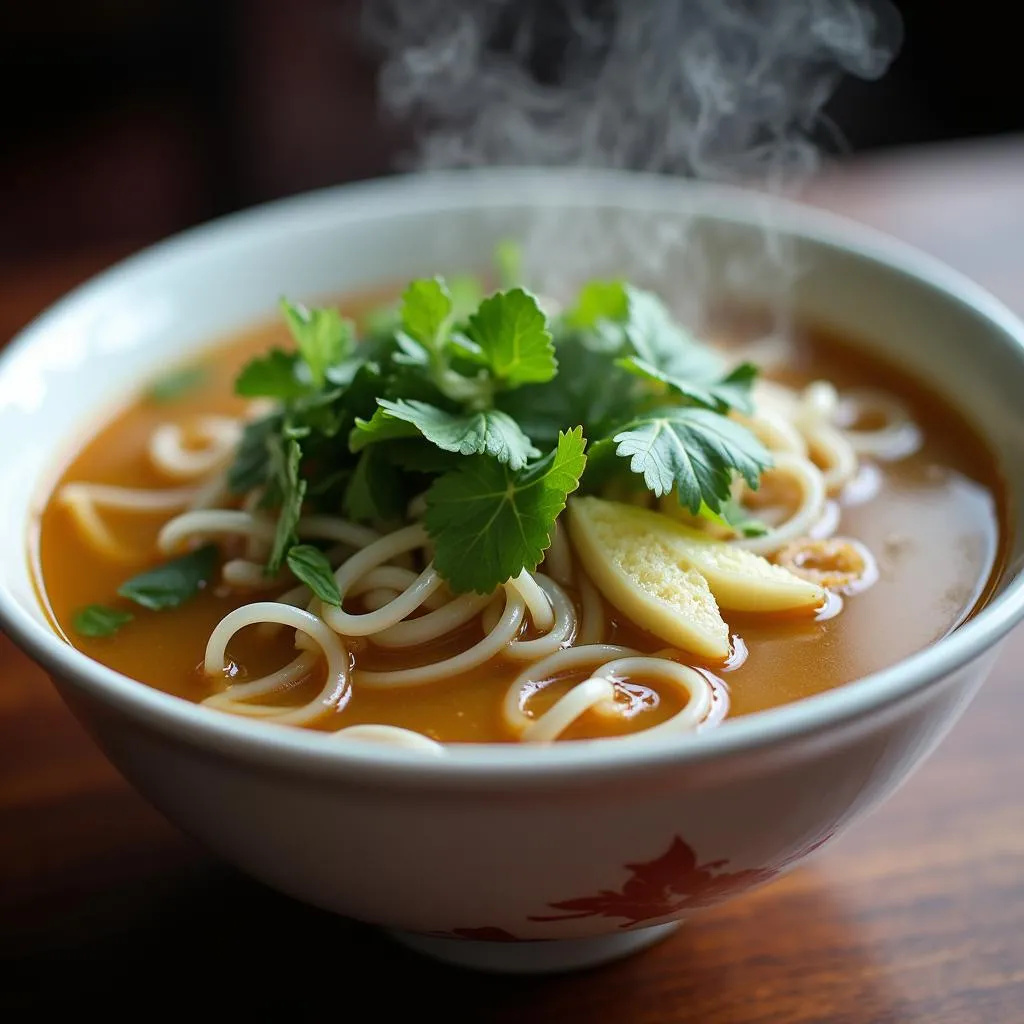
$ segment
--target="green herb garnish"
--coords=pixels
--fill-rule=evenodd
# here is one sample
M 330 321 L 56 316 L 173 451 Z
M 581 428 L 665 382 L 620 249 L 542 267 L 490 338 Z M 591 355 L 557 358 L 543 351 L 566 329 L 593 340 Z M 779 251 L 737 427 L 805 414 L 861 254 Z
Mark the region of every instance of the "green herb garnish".
M 218 556 L 217 545 L 209 544 L 129 579 L 119 587 L 117 594 L 151 610 L 162 610 L 177 607 L 193 596 L 212 579 Z
M 98 604 L 92 604 L 75 612 L 72 619 L 73 627 L 77 633 L 83 636 L 93 638 L 109 637 L 117 633 L 122 626 L 133 620 L 133 615 L 128 612 Z
M 557 518 L 572 491 L 645 489 L 658 496 L 674 493 L 689 511 L 746 534 L 759 528 L 730 497 L 738 478 L 754 488 L 771 459 L 762 444 L 729 413 L 749 409 L 749 392 L 757 371 L 747 364 L 734 368 L 678 325 L 658 296 L 616 281 L 590 281 L 564 313 L 548 317 L 522 282 L 518 258 L 513 247 L 498 253 L 500 289 L 490 292 L 473 278 L 425 278 L 409 283 L 398 304 L 369 318 L 361 340 L 352 324 L 335 311 L 281 303 L 295 346 L 251 361 L 235 383 L 239 394 L 276 399 L 276 411 L 247 428 L 227 481 L 236 494 L 260 488 L 262 509 L 276 516 L 275 539 L 265 569 L 273 575 L 284 563 L 327 604 L 338 600 L 330 567 L 319 549 L 298 542 L 296 523 L 307 508 L 387 528 L 404 520 L 413 499 L 425 495 L 424 523 L 432 542 L 434 564 L 453 590 L 487 592 L 541 561 Z
M 584 452 L 586 444 L 581 426 L 559 437 L 557 447 L 544 458 L 517 472 L 492 457 L 476 456 L 436 480 L 427 492 L 425 523 L 435 545 L 434 565 L 454 590 L 488 593 L 499 583 L 518 575 L 524 566 L 532 569 L 540 562 L 550 541 L 550 532 L 570 493 L 576 490 L 586 462 Z
M 287 563 L 293 574 L 310 588 L 316 597 L 328 604 L 335 606 L 341 606 L 341 596 L 329 562 L 321 550 L 309 544 L 299 544 L 291 547 L 288 552 Z

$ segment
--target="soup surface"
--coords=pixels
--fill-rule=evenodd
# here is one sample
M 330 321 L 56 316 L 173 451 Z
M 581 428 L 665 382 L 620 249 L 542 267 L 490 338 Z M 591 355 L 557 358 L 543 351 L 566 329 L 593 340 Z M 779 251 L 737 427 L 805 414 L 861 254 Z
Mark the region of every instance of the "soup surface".
M 720 711 L 741 716 L 828 690 L 890 665 L 941 638 L 962 623 L 984 600 L 1001 562 L 1001 493 L 997 470 L 985 445 L 950 406 L 903 375 L 836 337 L 803 328 L 771 377 L 795 389 L 824 378 L 840 390 L 867 387 L 899 396 L 920 431 L 920 445 L 907 456 L 889 459 L 862 457 L 855 477 L 830 498 L 827 515 L 838 516 L 839 533 L 863 543 L 877 563 L 877 578 L 858 593 L 834 596 L 813 616 L 726 612 L 733 650 L 725 662 L 673 651 L 666 656 L 707 670 Z M 43 589 L 53 618 L 69 642 L 97 661 L 146 684 L 191 701 L 201 701 L 233 684 L 272 673 L 295 657 L 295 630 L 244 629 L 231 639 L 226 677 L 212 679 L 202 666 L 210 634 L 228 611 L 256 600 L 268 600 L 291 584 L 234 589 L 211 583 L 182 606 L 156 612 L 135 608 L 132 620 L 113 636 L 83 636 L 73 625 L 76 613 L 85 606 L 110 602 L 126 578 L 164 560 L 156 551 L 157 534 L 172 515 L 167 509 L 122 511 L 97 507 L 104 528 L 118 540 L 118 556 L 96 548 L 66 504 L 51 497 L 38 524 L 38 550 Z M 188 450 L 190 425 L 203 415 L 242 417 L 248 403 L 233 394 L 232 383 L 246 360 L 275 346 L 287 346 L 286 326 L 275 323 L 231 339 L 204 358 L 186 386 L 144 393 L 87 441 L 61 474 L 56 490 L 76 482 L 161 491 L 181 486 L 155 467 L 149 454 L 152 434 L 168 422 L 182 426 Z M 361 688 L 357 678 L 344 705 L 308 724 L 329 731 L 361 723 L 387 723 L 439 741 L 506 742 L 514 739 L 500 713 L 510 682 L 523 671 L 523 663 L 496 656 L 468 672 L 428 685 L 397 688 Z M 681 699 L 641 677 L 618 687 L 619 716 L 582 715 L 560 734 L 568 739 L 613 735 L 662 722 L 680 709 Z M 411 648 L 382 649 L 360 637 L 348 638 L 348 651 L 358 668 L 376 670 L 421 665 L 465 650 L 480 639 L 484 629 L 478 616 L 439 640 Z M 667 644 L 602 599 L 608 625 L 604 640 L 646 653 L 665 652 Z M 584 667 L 538 688 L 533 714 L 541 713 L 588 673 Z M 322 688 L 322 671 L 270 698 L 269 704 L 298 705 Z M 578 603 L 581 592 L 570 582 L 565 591 Z

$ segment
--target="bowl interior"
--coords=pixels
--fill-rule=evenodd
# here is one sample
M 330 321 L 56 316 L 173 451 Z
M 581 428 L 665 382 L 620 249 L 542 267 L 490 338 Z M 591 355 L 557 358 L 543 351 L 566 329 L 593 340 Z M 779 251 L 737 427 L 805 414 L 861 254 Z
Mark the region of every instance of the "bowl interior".
M 635 175 L 571 172 L 501 171 L 394 179 L 317 193 L 226 219 L 180 236 L 114 268 L 64 299 L 22 333 L 0 360 L 0 462 L 6 469 L 0 496 L 0 611 L 38 644 L 56 643 L 34 588 L 26 554 L 33 519 L 64 458 L 147 377 L 217 341 L 218 337 L 270 316 L 281 293 L 309 300 L 441 271 L 486 266 L 498 239 L 523 239 L 528 263 L 552 290 L 591 274 L 626 276 L 679 297 L 695 318 L 708 296 L 768 300 L 785 293 L 797 313 L 840 330 L 912 371 L 956 404 L 994 446 L 1009 484 L 1012 543 L 1009 569 L 1002 580 L 1002 619 L 989 627 L 1003 632 L 1020 613 L 1019 572 L 1024 545 L 1020 492 L 1024 485 L 1024 428 L 1019 397 L 1024 391 L 1024 328 L 996 301 L 952 271 L 900 244 L 821 213 L 740 191 Z

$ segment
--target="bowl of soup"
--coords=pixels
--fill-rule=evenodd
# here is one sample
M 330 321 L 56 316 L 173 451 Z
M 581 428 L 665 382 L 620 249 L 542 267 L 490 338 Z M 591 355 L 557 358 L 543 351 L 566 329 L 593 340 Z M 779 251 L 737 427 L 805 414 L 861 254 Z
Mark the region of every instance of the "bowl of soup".
M 388 929 L 409 946 L 454 963 L 506 971 L 556 970 L 599 963 L 645 947 L 705 908 L 770 881 L 839 836 L 887 797 L 938 744 L 984 680 L 1004 636 L 1024 615 L 1019 511 L 1024 479 L 1024 326 L 985 292 L 935 261 L 884 236 L 794 203 L 732 189 L 633 174 L 510 170 L 401 177 L 289 199 L 195 229 L 124 262 L 72 293 L 30 325 L 0 356 L 1 618 L 5 630 L 49 672 L 66 703 L 116 767 L 167 818 L 237 868 L 292 897 Z

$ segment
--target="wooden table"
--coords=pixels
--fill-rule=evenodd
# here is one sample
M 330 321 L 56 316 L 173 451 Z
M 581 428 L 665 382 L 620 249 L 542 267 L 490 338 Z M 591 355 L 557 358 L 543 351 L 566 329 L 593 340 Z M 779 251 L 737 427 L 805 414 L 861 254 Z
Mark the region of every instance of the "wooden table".
M 403 1020 L 440 1010 L 456 1021 L 531 1021 L 871 1024 L 1010 1024 L 1024 1021 L 1024 694 L 1020 677 L 1024 631 L 1012 637 L 993 678 L 938 753 L 883 809 L 808 866 L 760 892 L 708 912 L 665 943 L 637 957 L 591 973 L 544 979 L 509 979 L 470 975 L 435 965 L 397 948 L 373 930 L 306 908 L 249 881 L 215 860 L 164 822 L 105 764 L 37 669 L 0 636 L 0 1018 L 20 1021 L 43 1009 L 162 1009 L 176 1002 L 203 1017 L 205 993 L 235 1000 L 231 1019 L 321 1019 L 322 1014 L 350 1015 L 351 993 L 375 993 L 374 1020 Z M 1007 143 L 911 153 L 851 166 L 815 187 L 816 200 L 898 233 L 973 275 L 1024 313 L 1024 144 Z M 48 302 L 107 260 L 97 256 L 23 270 L 0 279 L 0 336 L 7 337 Z

